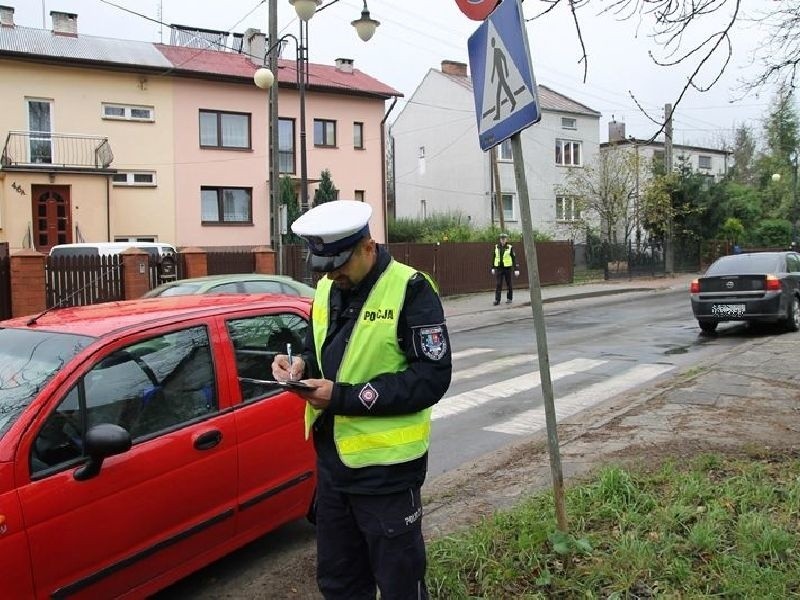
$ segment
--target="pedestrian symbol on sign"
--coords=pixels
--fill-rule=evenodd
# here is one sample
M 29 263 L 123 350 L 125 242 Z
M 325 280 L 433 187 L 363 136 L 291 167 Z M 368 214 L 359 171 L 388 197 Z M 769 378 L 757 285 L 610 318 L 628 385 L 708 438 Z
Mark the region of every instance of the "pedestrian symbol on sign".
M 490 79 L 493 83 L 496 74 L 497 78 L 497 88 L 494 120 L 497 121 L 500 117 L 500 110 L 501 106 L 506 100 L 501 101 L 501 93 L 505 92 L 507 99 L 511 104 L 510 112 L 513 112 L 516 105 L 514 98 L 514 94 L 510 88 L 507 79 L 509 72 L 505 55 L 501 49 L 496 47 L 496 42 L 493 36 L 490 43 L 494 49 L 492 73 Z M 523 87 L 520 91 L 524 91 Z
M 483 109 L 481 113 L 482 131 L 492 127 L 495 123 L 512 115 L 520 108 L 534 102 L 533 95 L 525 83 L 512 55 L 491 22 L 489 22 L 487 39 L 483 101 Z

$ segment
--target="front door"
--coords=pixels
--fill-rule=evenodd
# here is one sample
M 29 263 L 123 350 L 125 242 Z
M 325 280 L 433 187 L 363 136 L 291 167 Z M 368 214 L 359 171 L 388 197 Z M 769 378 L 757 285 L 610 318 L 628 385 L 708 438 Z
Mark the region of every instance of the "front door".
M 32 185 L 32 191 L 33 239 L 32 244 L 35 249 L 46 254 L 53 245 L 59 244 L 72 243 L 70 190 L 69 186 Z

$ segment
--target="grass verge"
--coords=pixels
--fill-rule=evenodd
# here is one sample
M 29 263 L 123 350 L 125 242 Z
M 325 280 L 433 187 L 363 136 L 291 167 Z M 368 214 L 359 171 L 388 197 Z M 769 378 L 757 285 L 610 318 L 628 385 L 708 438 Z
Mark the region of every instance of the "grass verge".
M 428 546 L 428 581 L 431 597 L 437 599 L 638 598 L 784 598 L 800 596 L 800 460 L 797 456 L 751 455 L 745 459 L 706 454 L 688 462 L 667 462 L 656 470 L 605 467 L 594 479 L 567 489 L 566 504 L 570 533 L 556 531 L 552 493 L 537 494 L 512 511 L 499 513 L 463 533 L 431 541 Z

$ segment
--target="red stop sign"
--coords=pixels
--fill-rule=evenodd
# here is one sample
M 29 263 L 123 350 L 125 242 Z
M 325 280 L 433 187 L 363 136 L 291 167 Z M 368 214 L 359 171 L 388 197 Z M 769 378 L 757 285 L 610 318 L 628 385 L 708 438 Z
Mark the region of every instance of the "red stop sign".
M 455 0 L 460 10 L 469 18 L 473 20 L 480 21 L 485 20 L 498 4 L 500 0 Z

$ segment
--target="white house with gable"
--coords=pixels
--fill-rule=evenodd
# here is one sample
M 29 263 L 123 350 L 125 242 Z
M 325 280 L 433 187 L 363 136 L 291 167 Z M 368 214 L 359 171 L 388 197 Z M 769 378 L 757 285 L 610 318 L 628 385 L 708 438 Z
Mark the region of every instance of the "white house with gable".
M 519 203 L 515 182 L 510 139 L 496 147 L 496 164 L 491 151 L 483 152 L 479 145 L 472 82 L 465 63 L 444 60 L 440 70 L 432 69 L 427 73 L 390 128 L 393 158 L 394 217 L 426 218 L 436 213 L 460 213 L 477 227 L 500 223 L 496 199 L 498 179 L 505 228 L 514 231 L 521 230 Z M 584 166 L 594 160 L 599 150 L 599 127 L 600 113 L 545 86 L 538 85 L 538 95 L 542 119 L 522 132 L 521 138 L 534 228 L 557 239 L 570 239 L 574 233 L 569 224 L 579 218 L 571 199 L 557 196 L 558 185 L 562 185 L 567 168 Z

